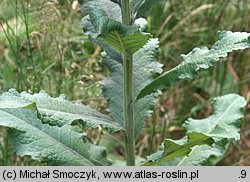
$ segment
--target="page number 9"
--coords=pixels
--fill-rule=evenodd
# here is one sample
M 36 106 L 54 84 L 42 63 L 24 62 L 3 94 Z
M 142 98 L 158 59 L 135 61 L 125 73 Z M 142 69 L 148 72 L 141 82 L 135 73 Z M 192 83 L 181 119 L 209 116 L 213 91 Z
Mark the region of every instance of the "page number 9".
M 247 172 L 246 174 L 246 170 L 241 170 L 241 174 L 240 178 L 246 178 Z

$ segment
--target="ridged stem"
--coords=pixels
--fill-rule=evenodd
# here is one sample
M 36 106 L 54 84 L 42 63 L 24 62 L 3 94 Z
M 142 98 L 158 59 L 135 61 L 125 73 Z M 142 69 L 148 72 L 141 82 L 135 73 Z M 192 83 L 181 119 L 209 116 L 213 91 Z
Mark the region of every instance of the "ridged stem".
M 135 164 L 135 144 L 134 123 L 134 118 L 133 114 L 134 114 L 132 102 L 133 102 L 133 64 L 132 55 L 130 55 L 125 52 L 123 52 L 123 59 L 124 79 L 123 81 L 124 85 L 124 112 L 125 130 L 126 128 L 125 136 L 125 140 L 126 160 L 127 166 L 134 166 Z M 122 14 L 122 18 L 123 24 L 128 25 L 132 24 L 131 23 L 131 10 L 129 0 L 122 0 L 121 3 Z

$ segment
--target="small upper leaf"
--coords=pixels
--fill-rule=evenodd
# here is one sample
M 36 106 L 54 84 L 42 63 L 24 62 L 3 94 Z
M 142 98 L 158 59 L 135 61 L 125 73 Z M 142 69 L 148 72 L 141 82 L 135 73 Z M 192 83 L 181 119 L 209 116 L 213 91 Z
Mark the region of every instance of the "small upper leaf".
M 106 15 L 110 18 L 117 21 L 122 22 L 121 9 L 118 4 L 114 3 L 116 2 L 112 2 L 109 0 L 85 0 L 79 4 L 81 4 L 80 10 L 86 15 L 88 15 L 91 8 L 101 8 L 104 12 L 105 10 Z
M 100 8 L 92 7 L 91 8 L 90 6 L 89 11 L 90 20 L 92 24 L 97 32 L 97 35 L 100 36 L 106 37 L 111 31 L 116 31 L 122 36 L 129 36 L 136 32 L 138 29 L 138 27 L 131 26 L 127 26 L 118 21 L 115 20 L 111 18 L 107 15 L 105 11 Z
M 90 18 L 89 14 L 95 9 L 99 9 L 104 12 L 106 16 L 111 19 L 121 23 L 122 22 L 121 13 L 121 9 L 118 5 L 114 3 L 109 0 L 88 0 L 90 1 L 85 1 L 81 3 L 81 10 L 84 14 L 85 16 L 83 17 L 81 25 L 82 25 L 83 29 L 85 34 L 91 36 L 92 39 L 97 37 L 98 35 L 96 30 L 90 19 Z M 105 47 L 104 45 L 103 47 Z
M 222 57 L 226 57 L 229 52 L 236 50 L 240 50 L 245 49 L 250 47 L 250 43 L 249 39 L 250 33 L 225 31 L 219 33 L 219 39 L 210 50 L 206 47 L 202 48 L 197 48 L 193 49 L 193 51 L 186 55 L 182 55 L 184 61 L 180 64 L 174 68 L 157 78 L 143 89 L 142 89 L 140 93 L 136 99 L 138 100 L 151 93 L 156 91 L 158 89 L 162 89 L 167 88 L 175 84 L 182 79 L 193 78 L 197 74 L 199 70 L 203 69 L 207 69 L 211 66 L 216 62 Z
M 121 23 L 121 11 L 119 5 L 108 0 L 101 1 L 99 0 L 95 0 L 83 3 L 82 8 L 81 8 L 84 13 L 88 15 L 83 18 L 82 25 L 84 29 L 86 34 L 90 36 L 92 40 L 99 40 L 94 42 L 103 47 L 108 54 L 111 53 L 110 57 L 115 54 L 117 56 L 115 52 L 131 54 L 131 55 L 141 48 L 145 43 L 149 40 L 150 36 L 149 34 L 141 33 L 137 26 L 128 26 Z M 115 51 L 111 49 L 112 47 Z

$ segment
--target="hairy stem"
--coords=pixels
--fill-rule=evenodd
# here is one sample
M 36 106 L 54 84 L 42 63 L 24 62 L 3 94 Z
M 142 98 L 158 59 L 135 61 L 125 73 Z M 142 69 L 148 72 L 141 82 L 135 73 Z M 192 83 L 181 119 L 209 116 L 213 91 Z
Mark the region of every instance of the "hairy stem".
M 126 132 L 125 137 L 125 141 L 126 157 L 127 165 L 131 166 L 135 165 L 135 141 L 134 126 L 133 107 L 131 103 L 132 103 L 133 99 L 133 91 L 132 87 L 133 81 L 132 82 L 133 78 L 132 70 L 133 72 L 132 56 L 123 54 L 124 59 L 124 63 L 123 61 L 124 69 L 124 115 Z
M 134 124 L 133 107 L 132 103 L 133 99 L 133 68 L 132 55 L 130 55 L 125 52 L 123 52 L 123 58 L 124 78 L 124 116 L 126 132 L 125 133 L 125 142 L 126 158 L 126 162 L 128 166 L 134 166 L 135 164 L 135 143 Z M 121 4 L 122 12 L 122 19 L 124 24 L 129 25 L 131 24 L 131 13 L 129 0 L 122 0 Z
M 131 23 L 131 9 L 130 5 L 129 0 L 122 0 L 121 3 L 122 19 L 123 23 L 127 25 L 130 25 Z

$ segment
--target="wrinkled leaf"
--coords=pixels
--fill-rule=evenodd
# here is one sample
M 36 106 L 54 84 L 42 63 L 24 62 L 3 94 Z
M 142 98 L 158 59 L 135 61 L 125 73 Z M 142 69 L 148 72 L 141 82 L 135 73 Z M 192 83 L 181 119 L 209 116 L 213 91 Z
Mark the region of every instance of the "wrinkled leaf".
M 84 3 L 81 7 L 81 9 L 87 16 L 84 17 L 82 21 L 82 25 L 86 34 L 90 36 L 94 40 L 98 39 L 98 41 L 94 41 L 99 45 L 106 49 L 107 53 L 111 52 L 113 55 L 114 51 L 110 47 L 121 53 L 133 54 L 140 48 L 149 40 L 150 36 L 149 34 L 145 34 L 140 32 L 138 27 L 134 26 L 127 26 L 121 23 L 121 10 L 118 4 L 105 0 L 104 1 L 98 0 L 94 0 L 92 1 L 88 1 Z M 108 48 L 105 46 L 108 45 Z
M 82 23 L 81 24 L 83 28 L 85 35 L 89 35 L 89 38 L 95 43 L 102 47 L 105 51 L 111 58 L 120 62 L 121 64 L 122 62 L 122 55 L 103 40 L 99 38 L 97 38 L 97 33 L 95 29 L 90 20 L 90 19 L 89 15 L 87 15 L 82 19 Z M 94 0 L 96 1 L 91 1 L 87 3 L 86 2 L 82 2 L 81 10 L 84 14 L 89 14 L 89 12 L 90 7 L 94 7 L 98 8 L 102 7 L 102 9 L 109 17 L 110 18 L 119 22 L 122 22 L 121 15 L 121 10 L 119 6 L 116 4 L 109 1 L 111 0 L 102 0 L 104 1 L 98 0 Z
M 157 78 L 143 89 L 138 96 L 137 99 L 138 100 L 149 94 L 156 91 L 158 89 L 164 89 L 169 87 L 175 84 L 181 80 L 189 78 L 189 79 L 194 78 L 197 73 L 202 69 L 207 69 L 210 67 L 222 57 L 226 57 L 228 53 L 237 50 L 242 50 L 250 47 L 250 38 L 249 40 L 250 33 L 224 31 L 219 33 L 219 39 L 210 50 L 206 47 L 202 48 L 197 48 L 193 49 L 193 51 L 186 55 L 182 55 L 184 61 L 180 64 L 174 68 Z
M 39 114 L 35 106 L 35 103 L 33 103 L 24 107 L 8 108 L 0 107 L 0 126 L 8 127 L 9 131 L 9 136 L 12 146 L 19 156 L 31 156 L 31 158 L 42 162 L 45 162 L 50 165 L 106 165 L 110 164 L 106 157 L 106 150 L 102 147 L 94 146 L 88 142 L 86 136 L 82 133 L 78 133 L 72 130 L 68 124 L 62 127 L 51 126 L 46 124 L 43 124 L 39 118 Z
M 127 26 L 115 20 L 108 17 L 106 13 L 102 10 L 98 8 L 91 8 L 89 14 L 91 22 L 95 29 L 97 33 L 97 37 L 98 37 L 107 43 L 113 48 L 117 50 L 118 52 L 122 53 L 126 53 L 131 55 L 141 48 L 149 39 L 151 35 L 139 32 L 139 28 L 135 26 Z
M 204 145 L 198 146 L 194 146 L 191 152 L 184 157 L 178 156 L 172 160 L 166 161 L 161 163 L 157 163 L 157 165 L 172 165 L 176 166 L 183 165 L 196 165 L 214 165 L 223 157 L 227 150 L 229 144 L 231 140 L 240 140 L 240 133 L 239 135 L 240 128 L 240 120 L 243 116 L 243 107 L 247 104 L 244 98 L 238 95 L 234 94 L 230 94 L 225 96 L 214 99 L 213 108 L 214 109 L 213 114 L 209 117 L 205 119 L 198 120 L 192 119 L 188 119 L 184 125 L 188 133 L 196 132 L 201 133 L 209 137 L 212 137 L 215 142 L 212 146 Z M 153 154 L 150 158 L 153 162 L 161 160 L 165 150 L 166 152 L 170 146 L 165 143 L 164 148 L 159 151 L 155 154 Z M 186 140 L 184 138 L 175 142 L 182 143 Z
M 121 126 L 125 126 L 124 118 L 123 99 L 123 69 L 122 65 L 116 61 L 106 57 L 105 60 L 105 65 L 109 68 L 110 72 L 110 77 L 106 79 L 106 80 L 102 82 L 103 86 L 103 92 L 105 97 L 108 102 L 108 110 L 112 119 L 118 122 Z M 162 71 L 162 65 L 155 61 L 155 56 L 158 51 L 159 47 L 157 39 L 151 39 L 143 48 L 136 52 L 133 56 L 133 62 L 134 70 L 133 85 L 134 97 L 139 93 L 141 89 L 151 81 L 153 75 Z M 151 113 L 156 101 L 156 94 L 152 94 L 145 97 L 135 104 L 134 107 L 135 132 L 137 136 L 144 125 L 144 121 Z
M 101 125 L 107 129 L 111 131 L 116 131 L 122 129 L 118 124 L 114 122 L 108 117 L 80 103 L 73 103 L 68 101 L 63 95 L 59 97 L 55 98 L 50 97 L 48 94 L 42 91 L 33 95 L 28 93 L 24 92 L 20 94 L 14 90 L 9 90 L 11 91 L 5 93 L 0 96 L 0 108 L 13 108 L 24 107 L 32 103 L 35 103 L 38 110 L 42 117 L 44 123 L 51 125 L 62 126 L 66 124 L 70 124 L 76 121 L 80 121 L 84 127 L 89 128 L 95 128 Z
M 186 131 L 195 132 L 201 132 L 209 136 L 217 138 L 224 138 L 238 140 L 240 139 L 240 133 L 239 135 L 240 127 L 239 129 L 240 124 L 239 119 L 243 117 L 243 112 L 242 108 L 246 105 L 246 102 L 244 98 L 238 95 L 234 94 L 228 94 L 228 95 L 216 98 L 213 103 L 213 109 L 214 107 L 213 115 L 205 119 L 189 119 L 185 122 L 184 127 L 188 130 Z
M 109 0 L 85 0 L 79 4 L 81 4 L 80 10 L 86 15 L 89 14 L 91 8 L 99 8 L 103 10 L 108 17 L 112 19 L 117 21 L 122 22 L 121 9 L 118 4 L 115 3 Z

